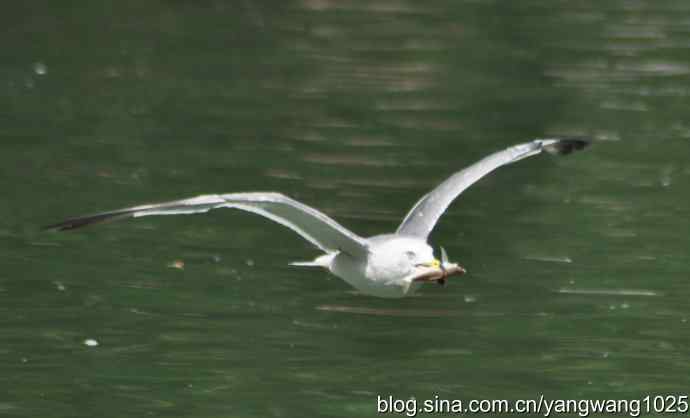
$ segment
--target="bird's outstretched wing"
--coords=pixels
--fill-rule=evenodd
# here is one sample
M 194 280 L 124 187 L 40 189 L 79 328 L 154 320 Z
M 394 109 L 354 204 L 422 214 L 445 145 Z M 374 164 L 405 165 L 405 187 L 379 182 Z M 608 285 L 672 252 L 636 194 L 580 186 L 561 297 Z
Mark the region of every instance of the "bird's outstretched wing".
M 400 234 L 419 237 L 426 239 L 445 210 L 463 191 L 481 178 L 497 168 L 546 151 L 552 154 L 568 154 L 574 151 L 582 149 L 589 144 L 589 141 L 581 139 L 538 139 L 530 142 L 516 145 L 490 155 L 470 166 L 456 173 L 447 179 L 417 202 L 406 216 L 396 232 Z
M 64 231 L 102 222 L 153 215 L 168 215 L 204 213 L 217 208 L 235 208 L 255 213 L 266 217 L 291 229 L 325 252 L 343 251 L 354 256 L 366 256 L 367 250 L 366 240 L 358 236 L 321 212 L 279 193 L 267 192 L 251 192 L 247 193 L 217 194 L 203 195 L 192 198 L 126 208 L 92 215 L 74 218 L 53 225 L 45 226 L 49 230 Z

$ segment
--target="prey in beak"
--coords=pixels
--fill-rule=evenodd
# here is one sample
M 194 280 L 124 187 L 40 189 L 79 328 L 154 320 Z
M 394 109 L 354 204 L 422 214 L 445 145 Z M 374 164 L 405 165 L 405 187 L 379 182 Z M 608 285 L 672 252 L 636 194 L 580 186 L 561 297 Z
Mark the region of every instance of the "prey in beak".
M 441 247 L 442 260 L 434 259 L 433 261 L 426 263 L 418 264 L 417 267 L 422 267 L 426 270 L 412 280 L 416 282 L 435 282 L 442 286 L 446 284 L 446 279 L 451 276 L 466 274 L 466 270 L 461 266 L 455 263 L 451 263 L 444 248 Z

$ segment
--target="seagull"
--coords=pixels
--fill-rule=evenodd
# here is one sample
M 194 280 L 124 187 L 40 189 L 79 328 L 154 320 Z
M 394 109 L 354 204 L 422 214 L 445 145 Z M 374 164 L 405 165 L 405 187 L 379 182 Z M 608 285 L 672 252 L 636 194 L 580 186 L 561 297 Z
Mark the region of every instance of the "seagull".
M 499 167 L 545 152 L 550 154 L 563 155 L 585 148 L 590 141 L 574 138 L 558 139 L 548 138 L 522 143 L 492 154 L 452 175 L 416 202 L 395 232 L 365 238 L 359 236 L 320 211 L 277 192 L 252 192 L 202 195 L 191 198 L 125 208 L 71 219 L 44 227 L 48 230 L 65 231 L 103 222 L 154 215 L 168 215 L 204 213 L 217 208 L 234 208 L 258 214 L 289 228 L 314 245 L 324 253 L 312 261 L 289 263 L 294 266 L 321 267 L 339 277 L 363 294 L 387 298 L 399 298 L 411 295 L 423 284 L 433 282 L 444 285 L 448 277 L 465 274 L 466 270 L 459 264 L 450 262 L 446 251 L 440 247 L 441 260 L 437 259 L 427 239 L 439 219 L 449 206 L 463 191 L 483 177 Z

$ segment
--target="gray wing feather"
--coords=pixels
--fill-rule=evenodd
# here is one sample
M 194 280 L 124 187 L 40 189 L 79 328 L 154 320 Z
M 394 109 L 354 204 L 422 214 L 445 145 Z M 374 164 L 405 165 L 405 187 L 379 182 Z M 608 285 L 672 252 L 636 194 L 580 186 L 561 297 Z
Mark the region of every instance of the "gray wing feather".
M 321 212 L 279 193 L 266 192 L 242 193 L 202 195 L 192 198 L 168 202 L 138 206 L 87 216 L 74 218 L 46 227 L 48 229 L 61 231 L 74 229 L 92 224 L 122 219 L 154 215 L 167 215 L 204 213 L 217 208 L 234 208 L 261 215 L 291 229 L 325 252 L 342 251 L 357 256 L 366 256 L 367 250 L 366 241 Z
M 426 239 L 445 210 L 462 192 L 474 183 L 497 168 L 546 151 L 552 154 L 567 154 L 585 147 L 590 142 L 580 139 L 539 139 L 530 142 L 516 145 L 488 156 L 474 164 L 454 174 L 418 201 L 408 213 L 397 230 L 398 234 L 420 237 Z

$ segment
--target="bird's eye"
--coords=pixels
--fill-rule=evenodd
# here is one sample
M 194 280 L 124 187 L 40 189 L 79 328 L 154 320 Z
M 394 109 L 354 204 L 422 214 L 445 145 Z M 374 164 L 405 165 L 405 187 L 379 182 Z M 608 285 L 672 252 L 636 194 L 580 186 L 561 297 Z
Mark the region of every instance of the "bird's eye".
M 417 257 L 415 252 L 411 251 L 406 251 L 405 253 L 407 257 L 411 260 L 413 260 Z

